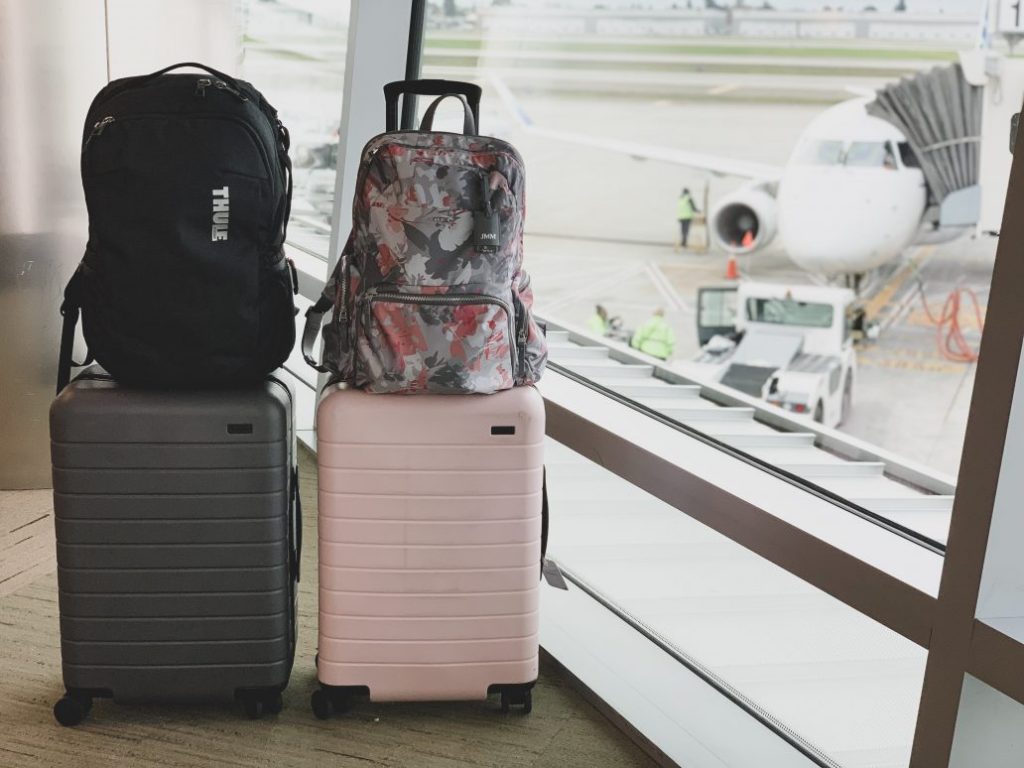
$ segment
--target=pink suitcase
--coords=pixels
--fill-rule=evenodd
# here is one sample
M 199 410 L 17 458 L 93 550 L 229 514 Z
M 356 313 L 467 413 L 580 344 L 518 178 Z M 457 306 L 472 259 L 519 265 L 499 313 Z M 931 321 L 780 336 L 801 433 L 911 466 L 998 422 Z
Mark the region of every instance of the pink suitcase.
M 351 694 L 368 693 L 372 701 L 486 699 L 490 693 L 500 693 L 503 711 L 516 704 L 529 713 L 538 669 L 538 609 L 541 556 L 544 411 L 542 396 L 532 387 L 520 387 L 490 395 L 378 395 L 332 386 L 321 397 L 317 415 L 319 486 L 319 631 L 318 676 L 321 686 L 312 696 L 313 711 L 322 719 L 346 707 Z

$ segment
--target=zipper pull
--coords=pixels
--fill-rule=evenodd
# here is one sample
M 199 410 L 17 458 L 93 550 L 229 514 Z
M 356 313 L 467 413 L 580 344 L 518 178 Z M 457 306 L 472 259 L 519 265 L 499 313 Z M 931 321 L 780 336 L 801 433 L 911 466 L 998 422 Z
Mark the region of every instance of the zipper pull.
M 201 98 L 205 98 L 206 94 L 206 88 L 210 87 L 214 82 L 209 78 L 199 78 L 196 82 L 195 94 Z
M 89 137 L 86 142 L 87 147 L 93 139 L 101 135 L 106 127 L 116 120 L 113 116 L 106 116 L 95 123 Z
M 228 92 L 235 96 L 238 100 L 243 102 L 248 101 L 248 98 L 239 90 L 229 85 L 225 81 L 217 80 L 213 82 L 214 87 Z

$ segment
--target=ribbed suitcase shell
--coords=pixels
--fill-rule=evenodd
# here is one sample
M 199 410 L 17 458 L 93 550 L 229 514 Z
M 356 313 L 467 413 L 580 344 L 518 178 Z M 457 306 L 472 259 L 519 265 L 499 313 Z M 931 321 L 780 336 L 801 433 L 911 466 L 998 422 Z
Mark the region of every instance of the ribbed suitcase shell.
M 119 700 L 229 698 L 244 690 L 285 687 L 291 670 L 296 634 L 290 489 L 295 456 L 291 393 L 285 384 L 272 377 L 253 389 L 193 392 L 146 391 L 121 387 L 103 373 L 91 368 L 68 385 L 51 405 L 50 417 L 63 673 L 66 688 L 104 692 Z
M 319 517 L 319 681 L 328 686 L 367 686 L 373 701 L 485 699 L 491 685 L 519 685 L 536 681 L 538 666 L 538 610 L 541 542 L 544 418 L 543 399 L 533 387 L 521 387 L 490 395 L 376 395 L 334 387 L 325 392 L 318 409 Z

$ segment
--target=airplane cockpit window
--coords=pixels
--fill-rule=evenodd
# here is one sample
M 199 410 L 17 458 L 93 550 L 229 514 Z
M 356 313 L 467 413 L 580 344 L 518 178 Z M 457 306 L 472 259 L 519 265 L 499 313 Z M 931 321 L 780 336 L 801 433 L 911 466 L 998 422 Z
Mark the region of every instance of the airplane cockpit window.
M 798 158 L 799 162 L 808 165 L 827 166 L 842 165 L 844 157 L 844 142 L 836 140 L 816 140 L 806 142 L 801 149 Z
M 853 141 L 846 152 L 845 165 L 849 167 L 880 167 L 890 169 L 896 169 L 896 160 L 892 145 L 888 142 L 871 142 Z
M 833 322 L 834 310 L 832 304 L 802 302 L 791 299 L 747 298 L 747 314 L 750 321 L 780 325 L 814 328 L 830 328 Z
M 909 142 L 903 141 L 898 144 L 900 158 L 904 167 L 912 168 L 916 168 L 920 167 L 920 163 L 916 155 Z

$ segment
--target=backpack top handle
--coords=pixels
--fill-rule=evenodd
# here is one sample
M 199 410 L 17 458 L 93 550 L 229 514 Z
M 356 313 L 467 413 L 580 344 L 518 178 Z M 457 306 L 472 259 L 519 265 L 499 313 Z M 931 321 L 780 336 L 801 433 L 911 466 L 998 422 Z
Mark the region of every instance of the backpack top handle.
M 472 83 L 437 79 L 422 79 L 390 82 L 384 86 L 384 92 L 386 104 L 386 132 L 399 130 L 398 107 L 399 95 L 420 95 L 433 96 L 460 95 L 464 97 L 472 113 L 475 125 L 479 126 L 479 107 L 482 91 L 480 87 Z
M 182 62 L 165 67 L 146 75 L 133 76 L 111 81 L 107 88 L 101 91 L 94 100 L 93 106 L 101 95 L 106 99 L 132 89 L 144 86 L 164 75 L 179 68 L 188 67 L 199 69 L 223 81 L 229 86 L 243 95 L 244 100 L 248 100 L 248 92 L 244 90 L 236 79 L 220 71 L 197 62 Z
M 136 85 L 142 85 L 156 79 L 161 76 L 179 68 L 190 67 L 202 70 L 222 80 L 229 85 L 236 89 L 240 88 L 239 84 L 233 77 L 213 68 L 203 64 L 195 62 L 181 62 L 163 68 L 147 75 L 142 76 L 136 81 Z
M 447 98 L 455 98 L 461 103 L 464 112 L 463 129 L 463 134 L 473 136 L 478 135 L 476 118 L 465 97 L 460 94 L 451 93 L 439 96 L 431 103 L 425 112 L 419 130 L 422 131 L 431 131 L 435 114 L 440 103 Z

